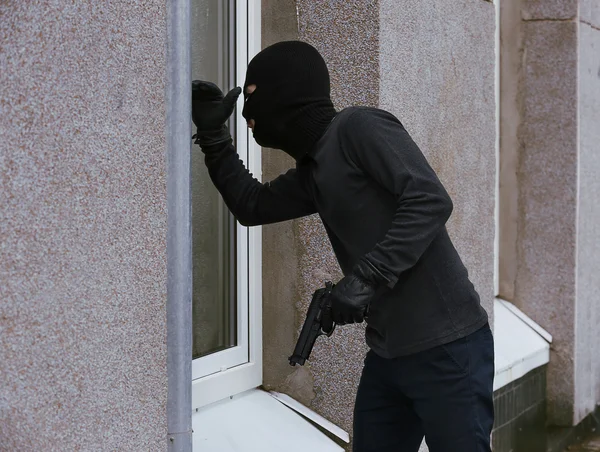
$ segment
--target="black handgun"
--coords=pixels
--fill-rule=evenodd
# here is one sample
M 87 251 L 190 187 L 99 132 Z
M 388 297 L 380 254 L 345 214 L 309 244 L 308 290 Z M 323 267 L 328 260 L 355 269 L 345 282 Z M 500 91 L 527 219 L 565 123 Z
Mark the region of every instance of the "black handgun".
M 306 318 L 292 356 L 288 358 L 291 366 L 298 364 L 303 365 L 309 357 L 317 337 L 322 335 L 331 336 L 335 328 L 335 324 L 331 317 L 331 302 L 330 297 L 333 286 L 332 282 L 326 282 L 325 288 L 318 289 L 314 294 L 307 312 Z

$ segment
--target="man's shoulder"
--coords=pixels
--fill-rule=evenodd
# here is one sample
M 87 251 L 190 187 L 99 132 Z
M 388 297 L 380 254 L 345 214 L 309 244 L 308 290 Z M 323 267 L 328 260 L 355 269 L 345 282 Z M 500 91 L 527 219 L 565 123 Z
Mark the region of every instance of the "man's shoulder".
M 390 120 L 399 123 L 401 122 L 391 113 L 375 107 L 359 106 L 352 106 L 341 110 L 336 116 L 334 122 L 337 122 L 338 127 L 349 133 L 354 133 L 363 129 L 372 127 L 376 122 Z

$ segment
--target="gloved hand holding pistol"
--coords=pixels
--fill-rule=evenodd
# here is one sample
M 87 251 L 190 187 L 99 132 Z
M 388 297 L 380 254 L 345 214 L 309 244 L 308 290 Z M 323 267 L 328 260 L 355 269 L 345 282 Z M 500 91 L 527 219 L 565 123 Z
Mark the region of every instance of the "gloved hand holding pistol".
M 374 297 L 380 284 L 385 282 L 379 274 L 364 258 L 354 268 L 351 273 L 340 280 L 333 288 L 331 295 L 332 317 L 334 322 L 339 325 L 355 323 L 361 323 L 368 315 L 370 304 Z

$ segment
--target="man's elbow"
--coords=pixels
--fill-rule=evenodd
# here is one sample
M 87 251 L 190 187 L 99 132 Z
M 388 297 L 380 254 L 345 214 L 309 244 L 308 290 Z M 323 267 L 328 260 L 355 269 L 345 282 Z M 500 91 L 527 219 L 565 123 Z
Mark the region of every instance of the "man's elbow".
M 234 215 L 236 219 L 242 226 L 247 227 L 260 226 L 265 224 L 262 215 L 254 209 L 242 209 L 244 210 L 237 211 Z
M 245 199 L 239 199 L 234 203 L 228 204 L 230 211 L 238 222 L 243 226 L 247 227 L 256 226 L 261 224 L 260 216 L 251 200 Z
M 250 227 L 255 226 L 262 224 L 258 221 L 258 219 L 251 216 L 242 215 L 238 215 L 237 217 L 236 215 L 236 219 L 242 226 L 246 227 Z
M 445 194 L 441 197 L 440 204 L 440 215 L 443 219 L 444 223 L 449 219 L 453 211 L 453 203 L 450 197 L 446 194 Z

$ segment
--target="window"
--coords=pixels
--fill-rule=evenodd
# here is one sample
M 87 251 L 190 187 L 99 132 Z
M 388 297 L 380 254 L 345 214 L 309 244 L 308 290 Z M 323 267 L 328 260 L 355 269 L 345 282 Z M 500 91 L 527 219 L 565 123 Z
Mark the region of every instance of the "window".
M 206 169 L 202 153 L 194 146 L 191 155 L 193 293 L 193 356 L 192 367 L 193 389 L 193 407 L 196 408 L 245 390 L 262 384 L 261 329 L 261 257 L 260 228 L 245 228 L 236 222 L 214 187 Z M 191 35 L 192 78 L 215 82 L 225 93 L 233 86 L 242 86 L 248 61 L 260 48 L 260 11 L 255 2 L 247 0 L 192 0 Z M 247 126 L 241 115 L 242 102 L 241 97 L 229 124 L 237 151 L 253 174 L 260 175 L 260 149 L 250 138 Z
M 203 161 L 202 153 L 192 151 L 191 158 L 193 287 L 193 359 L 208 356 L 238 346 L 237 322 L 236 265 L 237 242 L 235 222 L 211 182 Z M 194 2 L 193 17 L 192 78 L 213 81 L 225 90 L 233 82 L 231 61 L 230 30 L 228 5 L 220 0 Z M 235 125 L 235 117 L 231 122 Z

